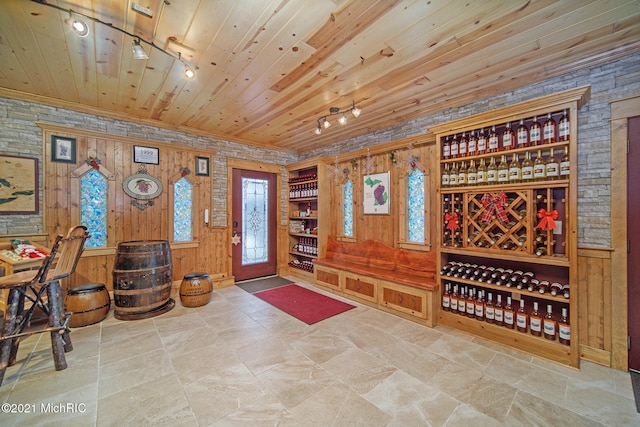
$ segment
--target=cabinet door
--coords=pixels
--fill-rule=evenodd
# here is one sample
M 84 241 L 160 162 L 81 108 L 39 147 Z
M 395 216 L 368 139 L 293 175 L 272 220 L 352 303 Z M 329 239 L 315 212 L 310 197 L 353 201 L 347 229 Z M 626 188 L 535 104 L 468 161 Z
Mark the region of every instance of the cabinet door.
M 318 285 L 324 286 L 334 291 L 342 291 L 340 277 L 341 273 L 340 270 L 333 269 L 328 267 L 318 265 L 315 268 L 315 283 Z
M 345 272 L 344 275 L 344 293 L 375 303 L 377 302 L 377 292 L 378 280 L 372 278 L 351 273 Z
M 380 305 L 423 319 L 427 319 L 427 291 L 396 284 L 394 283 L 380 280 Z

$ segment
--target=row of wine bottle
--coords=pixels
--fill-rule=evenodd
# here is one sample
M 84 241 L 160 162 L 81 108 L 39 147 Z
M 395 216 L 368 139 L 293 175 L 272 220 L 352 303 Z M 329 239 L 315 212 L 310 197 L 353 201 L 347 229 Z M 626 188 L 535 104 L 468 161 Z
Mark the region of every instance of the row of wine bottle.
M 488 135 L 483 128 L 477 131 L 464 132 L 460 135 L 446 136 L 442 144 L 442 158 L 446 160 L 511 150 L 515 149 L 554 143 L 558 141 L 568 141 L 570 137 L 570 120 L 567 110 L 564 110 L 557 123 L 550 112 L 546 115 L 546 119 L 541 126 L 536 115 L 531 119 L 522 119 L 514 132 L 511 122 L 507 122 L 504 129 L 500 133 L 496 131 L 496 126 L 492 126 Z
M 288 263 L 290 267 L 292 267 L 305 271 L 309 272 L 313 272 L 314 268 L 314 266 L 313 261 L 309 260 L 293 260 Z
M 317 180 L 317 174 L 304 174 L 296 177 L 292 177 L 289 179 L 289 183 L 296 183 L 300 182 L 307 181 Z
M 318 197 L 318 186 L 317 182 L 312 182 L 310 183 L 290 185 L 289 188 L 290 189 L 289 196 L 290 199 L 303 198 Z
M 442 309 L 478 320 L 526 333 L 530 332 L 533 336 L 540 336 L 553 341 L 557 339 L 561 344 L 570 345 L 571 334 L 567 308 L 562 307 L 560 319 L 555 318 L 552 305 L 548 303 L 546 314 L 542 314 L 539 310 L 538 301 L 534 301 L 532 310 L 527 312 L 524 299 L 520 299 L 518 308 L 513 306 L 511 296 L 506 296 L 506 304 L 503 305 L 502 295 L 497 293 L 497 300 L 493 302 L 493 292 L 487 292 L 485 300 L 485 290 L 465 286 L 451 283 L 446 283 L 442 298 Z
M 569 284 L 561 284 L 558 282 L 551 282 L 547 280 L 538 280 L 533 272 L 525 272 L 513 269 L 488 266 L 450 261 L 442 267 L 440 274 L 442 276 L 475 281 L 509 288 L 513 287 L 519 290 L 526 290 L 543 294 L 548 293 L 553 296 L 562 296 L 568 300 L 570 297 L 570 288 Z
M 513 153 L 511 160 L 507 162 L 507 155 L 502 155 L 500 162 L 496 163 L 495 157 L 491 157 L 489 165 L 485 165 L 485 161 L 482 157 L 477 167 L 474 160 L 469 160 L 468 167 L 466 161 L 451 163 L 445 163 L 441 177 L 441 187 L 493 185 L 516 183 L 522 183 L 563 179 L 568 179 L 570 174 L 570 162 L 567 145 L 565 146 L 563 155 L 559 157 L 554 154 L 553 147 L 550 151 L 550 155 L 545 159 L 542 155 L 541 150 L 538 150 L 536 158 L 532 160 L 530 152 L 526 151 L 524 159 L 520 162 L 518 153 Z

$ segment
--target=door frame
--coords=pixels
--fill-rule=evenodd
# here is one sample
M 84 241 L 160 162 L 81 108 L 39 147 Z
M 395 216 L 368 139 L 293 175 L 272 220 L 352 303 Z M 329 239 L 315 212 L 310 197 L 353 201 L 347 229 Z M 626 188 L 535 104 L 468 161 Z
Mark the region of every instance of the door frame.
M 612 348 L 611 367 L 628 372 L 628 311 L 627 244 L 627 161 L 628 119 L 635 116 L 640 116 L 640 96 L 615 101 L 610 103 L 611 111 L 611 194 L 611 242 L 613 250 L 611 261 L 612 305 L 615 309 L 612 316 L 611 331 Z M 615 210 L 613 200 L 615 200 Z
M 280 267 L 279 262 L 281 225 L 282 213 L 282 196 L 281 192 L 282 184 L 281 182 L 284 166 L 277 165 L 232 158 L 227 158 L 227 198 L 226 202 L 227 208 L 227 240 L 226 251 L 228 255 L 227 270 L 231 276 L 232 268 L 232 222 L 233 214 L 232 207 L 233 187 L 232 189 L 233 179 L 233 169 L 240 169 L 270 173 L 276 174 L 276 192 L 277 196 L 276 219 L 276 272 Z

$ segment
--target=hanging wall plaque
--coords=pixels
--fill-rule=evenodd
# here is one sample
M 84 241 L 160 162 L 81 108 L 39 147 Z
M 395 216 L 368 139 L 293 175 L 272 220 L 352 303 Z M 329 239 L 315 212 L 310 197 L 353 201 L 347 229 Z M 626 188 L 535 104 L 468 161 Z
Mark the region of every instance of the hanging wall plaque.
M 162 193 L 163 189 L 161 181 L 157 178 L 149 174 L 142 168 L 138 173 L 131 175 L 123 180 L 123 188 L 126 194 L 133 198 L 131 202 L 132 204 L 142 210 L 154 205 L 153 199 L 158 197 Z

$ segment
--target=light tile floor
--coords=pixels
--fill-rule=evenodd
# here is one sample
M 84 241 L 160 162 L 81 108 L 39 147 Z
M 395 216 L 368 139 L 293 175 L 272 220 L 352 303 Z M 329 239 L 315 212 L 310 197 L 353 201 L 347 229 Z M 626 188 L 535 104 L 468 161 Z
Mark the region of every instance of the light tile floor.
M 498 426 L 640 426 L 640 415 L 636 411 L 629 374 L 583 361 L 579 372 L 445 327 L 427 328 L 363 305 L 310 327 L 236 287 L 215 290 L 208 306 L 184 309 L 178 300 L 173 311 L 147 320 L 119 321 L 111 315 L 100 324 L 72 330 L 74 350 L 67 354 L 68 369 L 58 372 L 54 371 L 48 335 L 28 337 L 21 345 L 17 364 L 9 368 L 0 391 L 2 410 L 0 425 L 197 426 L 277 426 Z M 303 286 L 313 288 L 310 284 L 290 277 Z

